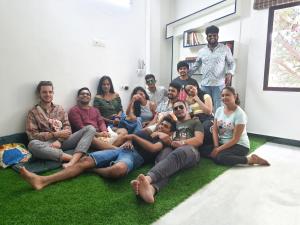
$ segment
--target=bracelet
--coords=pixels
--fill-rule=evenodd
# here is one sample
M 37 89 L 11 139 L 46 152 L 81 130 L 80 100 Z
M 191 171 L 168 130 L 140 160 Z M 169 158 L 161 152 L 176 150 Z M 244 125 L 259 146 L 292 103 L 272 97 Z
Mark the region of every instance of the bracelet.
M 186 145 L 186 143 L 183 139 L 183 141 L 181 141 L 181 145 Z

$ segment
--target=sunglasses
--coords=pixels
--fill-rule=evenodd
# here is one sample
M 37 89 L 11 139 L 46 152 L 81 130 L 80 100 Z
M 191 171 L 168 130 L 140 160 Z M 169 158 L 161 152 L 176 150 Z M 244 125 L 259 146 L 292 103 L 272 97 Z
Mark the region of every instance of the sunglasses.
M 180 105 L 173 108 L 174 111 L 183 110 L 184 109 L 184 105 Z
M 149 84 L 154 84 L 155 82 L 155 80 L 153 79 L 150 79 L 146 80 L 146 83 Z

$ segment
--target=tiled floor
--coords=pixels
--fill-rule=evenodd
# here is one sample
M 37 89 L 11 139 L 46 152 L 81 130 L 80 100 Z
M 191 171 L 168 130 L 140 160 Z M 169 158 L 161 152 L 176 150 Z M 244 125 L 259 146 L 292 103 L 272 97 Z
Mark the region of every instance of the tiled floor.
M 300 225 L 300 148 L 290 146 L 271 143 L 266 143 L 254 152 L 266 159 L 271 163 L 271 167 L 261 167 L 257 166 L 249 167 L 235 167 L 229 170 L 200 190 L 184 202 L 175 208 L 170 212 L 153 224 L 158 225 L 165 225 L 169 224 L 176 225 L 266 225 Z

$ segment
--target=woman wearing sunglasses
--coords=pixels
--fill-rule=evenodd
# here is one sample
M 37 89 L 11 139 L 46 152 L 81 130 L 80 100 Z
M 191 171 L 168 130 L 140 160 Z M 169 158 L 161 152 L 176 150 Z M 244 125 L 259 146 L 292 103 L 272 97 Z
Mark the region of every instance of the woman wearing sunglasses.
M 246 128 L 247 118 L 246 114 L 239 106 L 239 99 L 236 93 L 234 88 L 228 86 L 223 89 L 221 93 L 221 98 L 224 105 L 218 108 L 215 114 L 213 129 L 213 146 L 205 146 L 200 149 L 202 155 L 210 157 L 214 160 L 215 163 L 223 165 L 232 166 L 239 164 L 242 164 L 255 165 L 253 164 L 269 166 L 270 164 L 265 160 L 258 156 L 254 154 L 247 156 L 250 148 L 250 143 L 247 135 Z

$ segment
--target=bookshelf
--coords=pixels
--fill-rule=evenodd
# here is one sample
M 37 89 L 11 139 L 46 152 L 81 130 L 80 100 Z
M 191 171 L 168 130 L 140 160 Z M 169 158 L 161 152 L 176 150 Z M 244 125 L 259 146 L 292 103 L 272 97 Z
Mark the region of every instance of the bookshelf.
M 208 44 L 202 42 L 202 43 L 197 42 L 193 42 L 192 46 L 191 44 L 189 45 L 185 45 L 186 41 L 185 40 L 185 35 L 184 33 L 183 42 L 183 47 L 187 48 L 188 47 L 192 47 L 201 46 L 199 47 L 204 46 Z M 232 40 L 228 41 L 223 41 L 218 43 L 221 43 L 228 46 L 231 51 L 231 52 L 233 56 L 234 50 L 234 41 Z M 194 57 L 186 57 L 189 58 L 196 58 Z
M 202 44 L 200 43 L 204 43 L 204 38 L 201 32 L 200 32 L 196 30 L 187 30 L 189 31 L 184 31 L 183 36 L 183 47 L 189 47 L 198 46 Z

